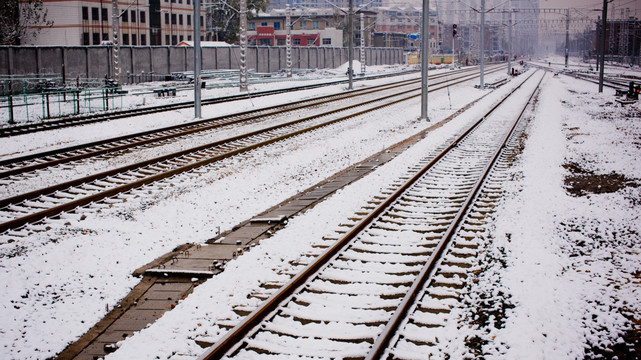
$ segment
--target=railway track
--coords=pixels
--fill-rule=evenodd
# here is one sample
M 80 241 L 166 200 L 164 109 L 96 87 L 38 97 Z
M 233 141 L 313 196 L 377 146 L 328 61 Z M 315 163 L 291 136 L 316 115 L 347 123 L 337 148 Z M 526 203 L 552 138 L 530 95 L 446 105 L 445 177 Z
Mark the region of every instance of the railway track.
M 536 72 L 528 77 L 521 85 L 459 136 L 415 165 L 403 179 L 373 198 L 351 221 L 350 227 L 340 239 L 327 239 L 326 251 L 316 257 L 288 282 L 272 293 L 260 307 L 253 310 L 202 355 L 199 360 L 230 358 L 336 358 L 383 359 L 429 358 L 437 342 L 436 336 L 446 314 L 456 303 L 479 244 L 475 232 L 481 231 L 494 202 L 501 194 L 500 179 L 493 177 L 492 172 L 509 164 L 509 142 L 522 128 L 522 117 L 535 95 L 543 78 Z M 514 114 L 515 101 L 520 108 L 520 113 Z
M 71 116 L 58 119 L 34 123 L 4 127 L 0 127 L 0 138 L 37 132 L 42 131 L 87 124 L 129 117 L 189 108 L 195 106 L 193 101 L 182 102 L 139 108 L 114 112 L 100 113 L 78 116 Z M 292 91 L 306 90 L 345 83 L 349 80 L 339 80 L 325 83 L 300 86 L 288 88 L 262 91 L 219 97 L 204 99 L 201 102 L 202 105 L 209 105 L 227 102 L 254 98 L 285 93 Z M 369 80 L 412 73 L 414 73 L 409 71 L 399 73 L 369 76 L 356 79 L 357 80 Z
M 57 216 L 61 213 L 70 211 L 82 206 L 109 198 L 120 196 L 125 199 L 129 196 L 127 192 L 145 185 L 160 181 L 181 173 L 187 172 L 242 153 L 324 127 L 413 98 L 420 95 L 420 88 L 410 88 L 400 92 L 395 89 L 393 94 L 386 94 L 374 99 L 370 99 L 322 114 L 316 114 L 210 143 L 193 148 L 165 155 L 115 169 L 104 171 L 0 200 L 0 232 L 17 230 L 26 224 L 32 224 L 46 218 Z M 476 75 L 461 75 L 458 80 L 448 79 L 439 85 L 432 86 L 431 92 L 448 86 L 471 79 Z M 8 233 L 13 236 L 25 236 L 19 232 Z M 47 228 L 43 225 L 34 227 L 35 230 Z M 19 174 L 28 178 L 31 174 Z M 119 203 L 122 199 L 113 199 Z
M 211 131 L 225 126 L 240 125 L 258 121 L 270 117 L 278 116 L 298 110 L 314 108 L 333 103 L 346 102 L 354 98 L 371 94 L 386 90 L 392 90 L 396 87 L 411 84 L 416 84 L 420 80 L 406 80 L 383 85 L 374 86 L 346 93 L 319 97 L 248 111 L 176 125 L 78 145 L 2 160 L 0 160 L 0 179 L 28 172 L 70 162 L 122 151 L 142 146 L 151 146 L 206 131 Z M 434 76 L 432 80 L 438 80 L 451 74 Z M 460 75 L 471 74 L 471 70 L 462 71 Z
M 615 78 L 609 77 L 604 77 L 604 81 L 603 85 L 610 88 L 617 89 L 627 89 L 629 85 L 629 82 L 634 79 Z M 562 71 L 563 74 L 569 76 L 579 79 L 587 81 L 594 84 L 599 84 L 599 76 L 586 73 L 579 72 L 573 71 Z M 537 64 L 534 64 L 535 67 L 549 71 L 556 72 L 557 70 L 549 67 Z

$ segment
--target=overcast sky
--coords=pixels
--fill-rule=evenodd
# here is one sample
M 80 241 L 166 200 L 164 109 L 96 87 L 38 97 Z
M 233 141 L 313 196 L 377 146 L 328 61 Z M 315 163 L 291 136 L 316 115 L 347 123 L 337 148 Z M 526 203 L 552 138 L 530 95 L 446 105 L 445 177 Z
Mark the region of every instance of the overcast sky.
M 539 0 L 540 6 L 542 8 L 565 8 L 596 9 L 602 9 L 603 5 L 603 0 Z M 608 17 L 611 17 L 612 13 L 612 9 L 614 9 L 616 13 L 616 18 L 620 18 L 621 9 L 630 8 L 630 16 L 641 18 L 641 0 L 615 0 L 608 4 Z M 601 15 L 597 12 L 593 12 L 597 14 Z

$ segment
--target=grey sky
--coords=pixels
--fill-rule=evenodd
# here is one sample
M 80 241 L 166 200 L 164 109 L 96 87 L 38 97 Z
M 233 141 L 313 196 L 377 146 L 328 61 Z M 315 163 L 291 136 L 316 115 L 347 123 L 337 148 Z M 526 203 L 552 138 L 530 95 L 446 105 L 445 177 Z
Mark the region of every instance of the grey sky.
M 593 9 L 602 9 L 603 5 L 603 0 L 539 0 L 540 8 L 564 8 Z M 641 18 L 641 0 L 615 0 L 608 4 L 608 17 L 615 15 L 615 19 L 621 17 L 621 10 L 628 8 L 630 9 L 630 16 L 634 17 Z M 592 12 L 596 16 L 601 14 L 597 12 Z M 616 14 L 612 14 L 613 8 L 615 13 Z

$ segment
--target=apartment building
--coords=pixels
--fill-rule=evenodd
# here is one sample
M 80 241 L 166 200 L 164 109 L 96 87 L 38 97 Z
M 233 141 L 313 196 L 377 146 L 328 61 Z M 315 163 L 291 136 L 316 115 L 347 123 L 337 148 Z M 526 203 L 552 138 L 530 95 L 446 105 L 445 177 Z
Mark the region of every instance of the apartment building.
M 182 41 L 192 41 L 194 35 L 193 0 L 129 0 L 118 1 L 116 14 L 118 18 L 119 41 L 120 45 L 175 45 Z M 53 27 L 40 27 L 40 32 L 37 37 L 27 39 L 26 44 L 39 45 L 97 45 L 114 41 L 113 20 L 114 9 L 112 0 L 43 0 L 43 4 L 48 12 L 48 18 L 54 22 Z M 200 36 L 203 40 L 206 31 L 203 22 L 205 15 L 205 10 L 202 6 L 199 18 L 201 25 Z

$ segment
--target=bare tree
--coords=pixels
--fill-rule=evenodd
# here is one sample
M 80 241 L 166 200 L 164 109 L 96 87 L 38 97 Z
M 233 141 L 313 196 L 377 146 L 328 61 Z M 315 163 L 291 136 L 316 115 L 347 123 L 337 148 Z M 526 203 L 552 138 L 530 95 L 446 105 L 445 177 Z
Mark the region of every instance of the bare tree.
M 49 27 L 53 26 L 53 21 L 47 20 L 47 10 L 43 5 L 43 0 L 0 0 L 0 44 L 5 45 L 20 45 L 29 36 L 36 37 L 41 30 L 40 26 L 44 26 Z

